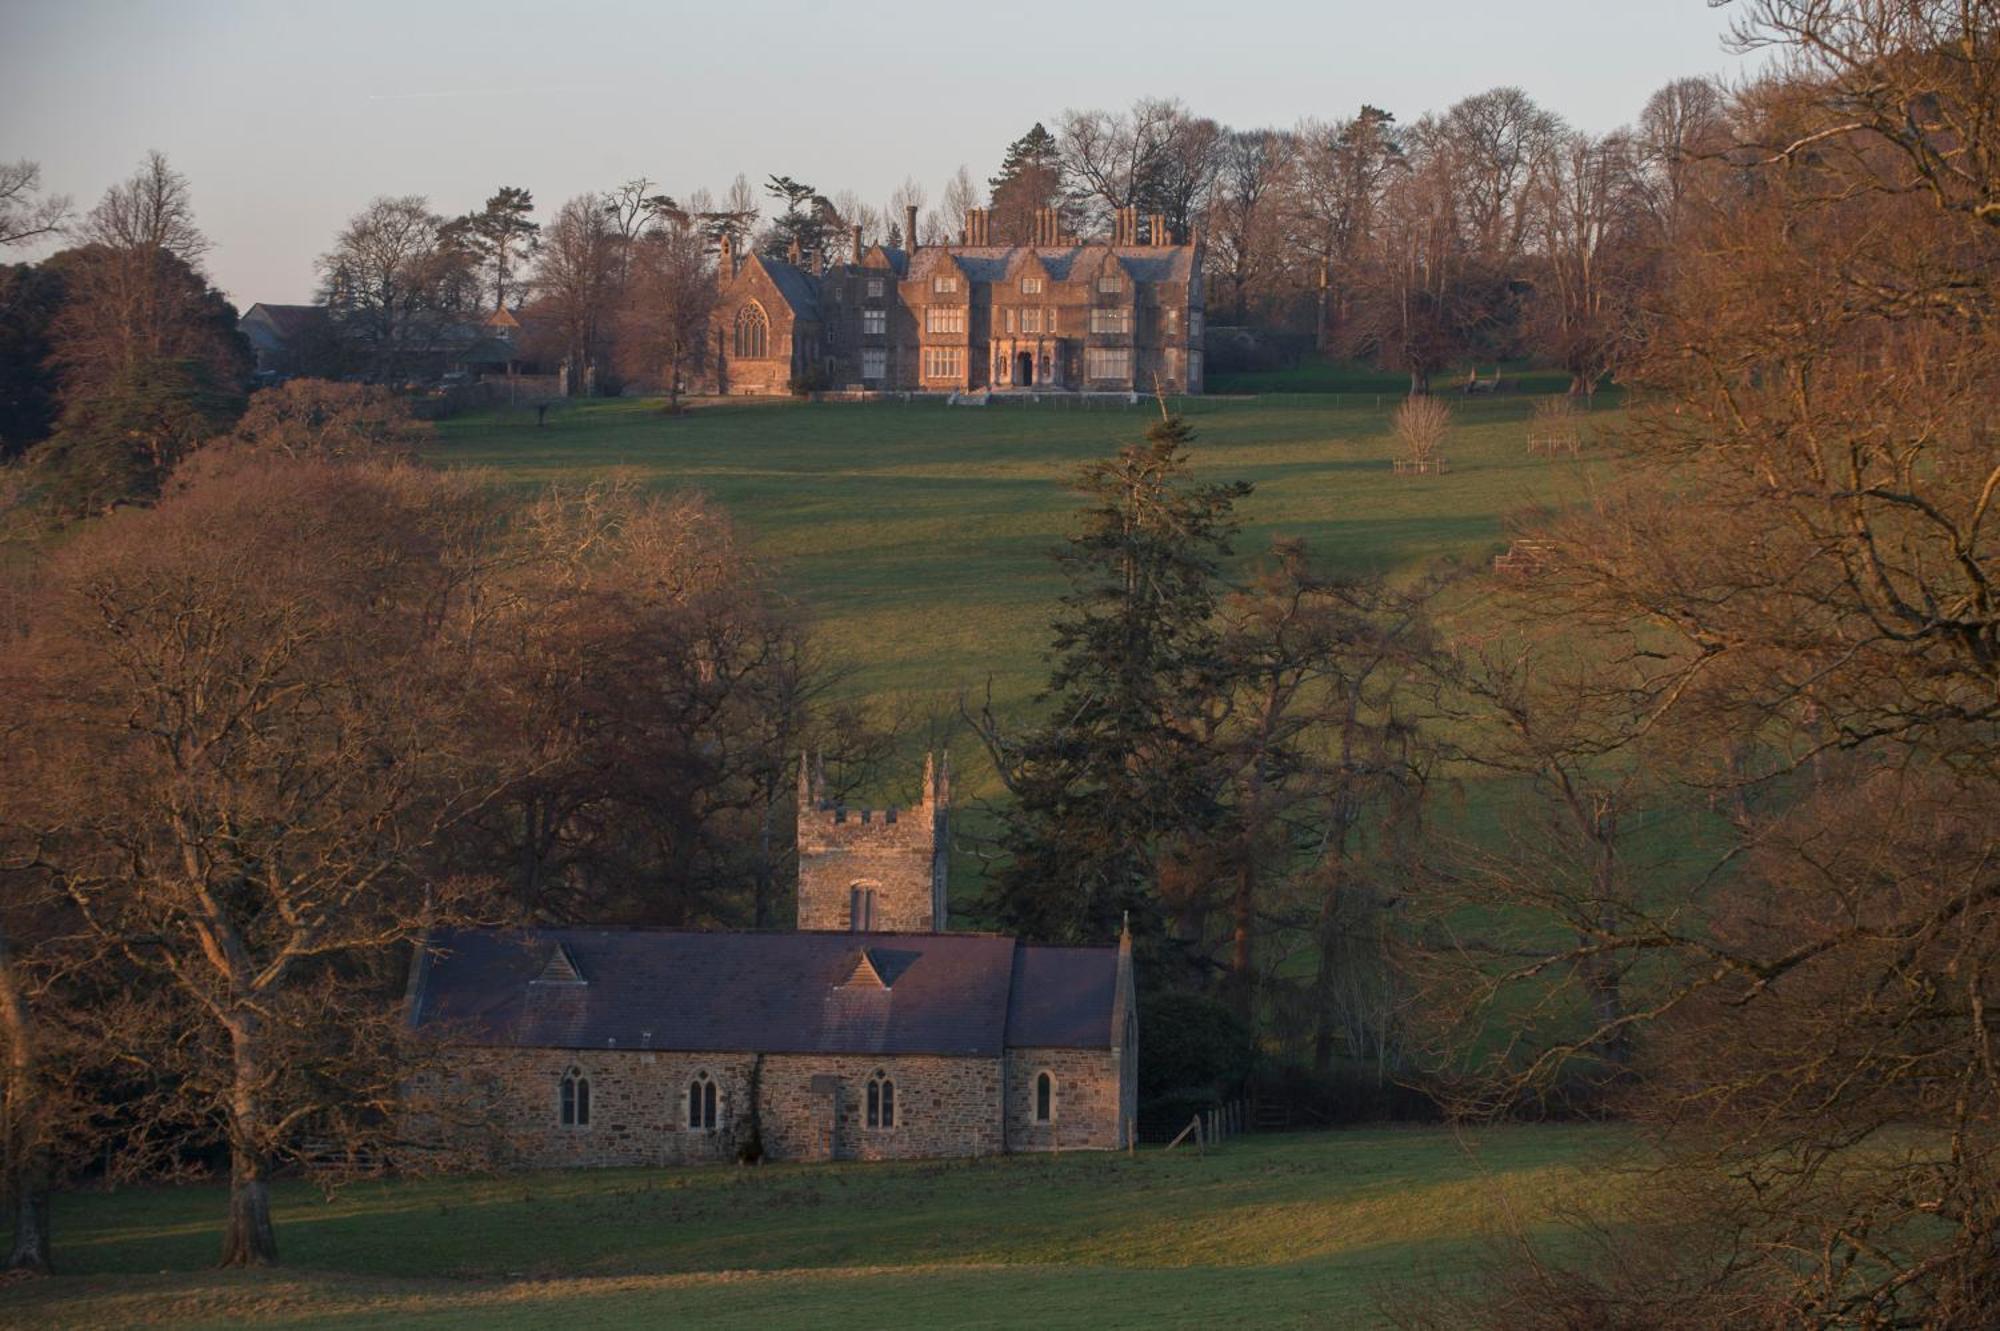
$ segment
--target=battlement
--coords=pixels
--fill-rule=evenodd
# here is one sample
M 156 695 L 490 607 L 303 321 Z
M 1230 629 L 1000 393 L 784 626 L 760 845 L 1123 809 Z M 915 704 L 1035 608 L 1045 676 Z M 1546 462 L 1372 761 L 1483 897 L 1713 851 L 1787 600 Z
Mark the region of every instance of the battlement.
M 938 763 L 927 754 L 920 801 L 916 805 L 850 809 L 825 797 L 824 774 L 801 755 L 797 832 L 798 858 L 798 929 L 939 931 L 946 921 L 945 877 L 948 848 L 949 762 Z

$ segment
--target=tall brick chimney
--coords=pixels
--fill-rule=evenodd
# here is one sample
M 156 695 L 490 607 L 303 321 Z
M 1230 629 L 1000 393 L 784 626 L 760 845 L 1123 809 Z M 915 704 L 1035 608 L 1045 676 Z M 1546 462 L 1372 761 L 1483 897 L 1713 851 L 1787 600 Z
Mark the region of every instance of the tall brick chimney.
M 859 225 L 855 225 L 851 228 L 852 240 L 852 263 L 857 266 L 861 264 L 863 256 L 863 228 Z
M 919 247 L 917 227 L 917 218 L 918 210 L 915 205 L 906 205 L 905 211 L 904 243 L 906 250 L 914 253 Z

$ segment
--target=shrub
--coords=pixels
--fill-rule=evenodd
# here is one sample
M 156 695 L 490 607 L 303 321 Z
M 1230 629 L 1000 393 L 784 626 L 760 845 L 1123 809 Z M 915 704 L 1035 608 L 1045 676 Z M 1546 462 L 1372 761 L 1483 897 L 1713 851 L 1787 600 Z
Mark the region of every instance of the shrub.
M 1240 1092 L 1255 1062 L 1255 1043 L 1249 1027 L 1226 1005 L 1203 995 L 1180 992 L 1162 992 L 1143 996 L 1140 1002 L 1140 1095 L 1142 1102 L 1173 1097 L 1205 1098 L 1211 1105 Z

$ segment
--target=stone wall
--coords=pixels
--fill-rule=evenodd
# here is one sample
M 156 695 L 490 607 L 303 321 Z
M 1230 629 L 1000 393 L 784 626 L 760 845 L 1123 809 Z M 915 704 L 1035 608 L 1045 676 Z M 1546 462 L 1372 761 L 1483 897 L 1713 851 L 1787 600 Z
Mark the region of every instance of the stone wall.
M 792 309 L 761 265 L 746 258 L 735 281 L 723 281 L 710 322 L 712 359 L 707 386 L 730 395 L 780 396 L 790 393 L 800 365 L 800 349 L 810 353 L 817 345 L 820 335 L 818 323 L 798 320 Z M 754 301 L 763 310 L 768 322 L 767 356 L 754 359 L 738 359 L 733 355 L 735 323 L 742 308 Z
M 751 1072 L 758 1059 L 749 1053 L 704 1055 L 637 1050 L 467 1049 L 460 1051 L 456 1101 L 483 1114 L 486 1127 L 458 1129 L 448 1146 L 480 1147 L 502 1165 L 530 1168 L 678 1165 L 733 1160 L 749 1134 Z M 992 1059 L 913 1056 L 770 1055 L 764 1058 L 760 1078 L 763 1146 L 773 1160 L 884 1159 L 998 1154 L 1005 1149 L 1001 1064 Z M 591 1108 L 589 1124 L 567 1128 L 559 1123 L 559 1082 L 571 1068 L 589 1079 Z M 691 1130 L 688 1125 L 688 1085 L 704 1070 L 719 1086 L 716 1131 Z M 890 1129 L 866 1127 L 866 1083 L 878 1070 L 894 1080 L 897 1124 Z M 814 1090 L 814 1078 L 835 1078 L 838 1091 Z
M 1126 1115 L 1121 1050 L 1055 1049 L 1008 1049 L 1006 1056 L 1006 1110 L 1007 1150 L 1017 1152 L 1086 1149 L 1118 1149 L 1126 1145 L 1131 1118 Z M 1043 1070 L 1053 1074 L 1055 1083 L 1050 1122 L 1036 1122 L 1036 1079 Z
M 827 806 L 800 808 L 798 830 L 798 928 L 804 930 L 842 930 L 850 928 L 852 890 L 858 885 L 875 892 L 874 930 L 928 932 L 943 926 L 936 914 L 944 862 L 941 812 L 927 801 L 910 810 L 837 810 Z
M 1000 1060 L 909 1055 L 890 1057 L 819 1055 L 774 1055 L 766 1059 L 763 1077 L 765 1146 L 774 1160 L 844 1159 L 862 1160 L 991 1155 L 1006 1149 L 1002 1111 L 1002 1073 Z M 895 1083 L 896 1125 L 889 1129 L 869 1129 L 865 1121 L 866 1084 L 877 1071 L 887 1073 Z M 837 1094 L 813 1090 L 814 1078 L 838 1079 Z

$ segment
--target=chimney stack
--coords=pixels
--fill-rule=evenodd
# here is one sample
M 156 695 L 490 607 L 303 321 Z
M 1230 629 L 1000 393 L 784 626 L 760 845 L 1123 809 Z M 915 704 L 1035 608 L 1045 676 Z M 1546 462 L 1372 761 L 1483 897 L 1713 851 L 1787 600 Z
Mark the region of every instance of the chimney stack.
M 1165 247 L 1169 242 L 1164 214 L 1155 213 L 1150 216 L 1151 244 L 1155 247 Z
M 852 230 L 852 263 L 857 266 L 861 265 L 863 254 L 863 228 L 859 225 L 853 225 Z
M 787 259 L 792 265 L 797 266 L 801 263 L 802 255 L 800 244 L 795 235 L 788 245 L 787 254 Z
M 905 224 L 904 245 L 906 250 L 913 253 L 919 248 L 919 244 L 917 228 L 917 218 L 918 210 L 915 205 L 905 205 Z

